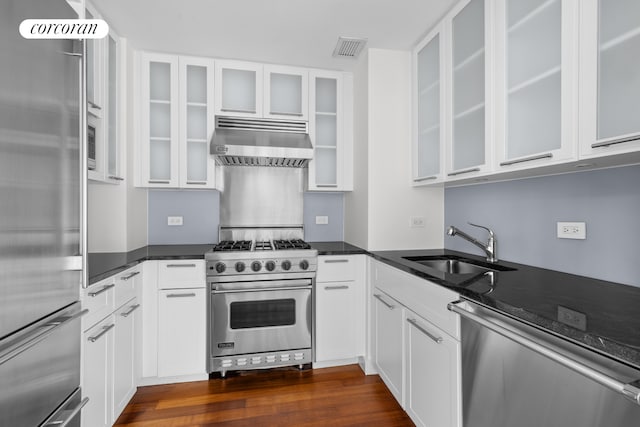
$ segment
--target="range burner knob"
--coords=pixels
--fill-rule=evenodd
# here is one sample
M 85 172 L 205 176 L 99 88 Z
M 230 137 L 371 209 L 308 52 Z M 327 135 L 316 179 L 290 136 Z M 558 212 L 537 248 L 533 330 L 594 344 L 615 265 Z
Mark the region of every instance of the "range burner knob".
M 268 261 L 266 264 L 266 269 L 271 272 L 272 271 L 274 270 L 276 266 L 274 261 Z
M 245 263 L 241 261 L 237 262 L 236 262 L 235 266 L 235 270 L 240 273 L 244 271 L 246 266 L 245 267 Z
M 258 261 L 253 261 L 251 265 L 251 269 L 255 272 L 261 271 L 260 270 L 262 266 L 260 262 Z
M 215 270 L 218 272 L 216 273 L 222 274 L 226 269 L 226 265 L 222 262 L 217 262 L 215 265 Z
M 291 266 L 291 262 L 288 260 L 286 260 L 281 263 L 282 269 L 286 271 L 290 270 Z
M 299 267 L 303 270 L 307 270 L 309 267 L 309 262 L 306 260 L 302 260 L 299 265 Z

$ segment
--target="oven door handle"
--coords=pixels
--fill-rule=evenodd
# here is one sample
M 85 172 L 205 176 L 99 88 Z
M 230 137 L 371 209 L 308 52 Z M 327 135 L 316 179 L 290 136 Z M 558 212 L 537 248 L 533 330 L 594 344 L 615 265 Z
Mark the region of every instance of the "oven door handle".
M 217 293 L 243 291 L 241 292 L 289 289 L 311 289 L 312 285 L 312 281 L 309 279 L 292 279 L 290 280 L 270 280 L 250 282 L 240 282 L 218 283 L 210 282 L 212 292 Z

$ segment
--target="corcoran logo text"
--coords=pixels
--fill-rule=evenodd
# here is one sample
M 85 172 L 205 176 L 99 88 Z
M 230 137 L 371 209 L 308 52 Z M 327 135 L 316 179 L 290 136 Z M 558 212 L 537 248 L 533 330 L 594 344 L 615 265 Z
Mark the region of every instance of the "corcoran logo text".
M 104 20 L 98 19 L 26 19 L 20 24 L 19 29 L 21 36 L 27 39 L 98 39 L 103 38 L 108 34 L 109 30 L 108 24 Z

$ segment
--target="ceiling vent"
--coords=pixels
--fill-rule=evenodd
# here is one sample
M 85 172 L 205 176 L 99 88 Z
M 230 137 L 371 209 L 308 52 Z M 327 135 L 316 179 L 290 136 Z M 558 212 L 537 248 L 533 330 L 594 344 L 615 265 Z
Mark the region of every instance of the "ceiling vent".
M 336 47 L 333 53 L 333 57 L 357 58 L 360 53 L 363 49 L 367 42 L 367 39 L 352 38 L 346 37 L 339 37 Z

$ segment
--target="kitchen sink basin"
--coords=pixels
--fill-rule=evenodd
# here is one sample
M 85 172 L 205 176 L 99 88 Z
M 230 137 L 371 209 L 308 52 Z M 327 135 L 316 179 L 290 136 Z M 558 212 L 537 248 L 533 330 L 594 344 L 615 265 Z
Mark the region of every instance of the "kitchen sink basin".
M 490 271 L 511 271 L 515 269 L 495 264 L 482 262 L 451 255 L 451 256 L 444 255 L 442 256 L 426 256 L 404 257 L 405 260 L 411 261 L 426 267 L 449 274 L 456 274 L 460 275 L 469 274 L 481 274 Z

